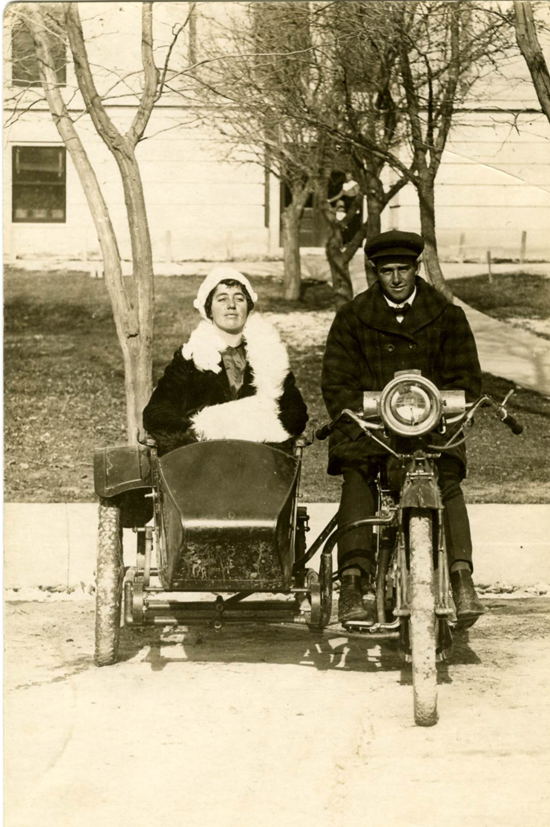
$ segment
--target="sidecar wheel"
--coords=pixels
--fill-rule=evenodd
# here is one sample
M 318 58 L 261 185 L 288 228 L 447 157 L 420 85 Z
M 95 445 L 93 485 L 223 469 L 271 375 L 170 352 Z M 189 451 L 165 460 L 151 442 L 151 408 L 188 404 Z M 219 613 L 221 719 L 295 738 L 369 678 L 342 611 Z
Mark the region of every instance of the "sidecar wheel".
M 96 577 L 96 603 L 94 663 L 98 666 L 109 665 L 117 661 L 119 640 L 123 577 L 122 529 L 120 507 L 114 500 L 101 498 L 99 506 L 97 566 Z
M 433 565 L 432 520 L 431 512 L 427 510 L 412 509 L 409 523 L 410 573 L 410 637 L 412 653 L 412 663 L 415 724 L 422 726 L 433 726 L 438 720 L 437 705 L 436 634 L 435 601 L 433 587 Z

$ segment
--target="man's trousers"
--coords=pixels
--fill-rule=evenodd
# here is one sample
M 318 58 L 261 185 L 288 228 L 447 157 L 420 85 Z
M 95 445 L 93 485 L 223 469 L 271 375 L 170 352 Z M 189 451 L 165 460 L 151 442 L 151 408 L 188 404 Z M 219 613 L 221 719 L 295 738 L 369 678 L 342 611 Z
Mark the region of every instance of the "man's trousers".
M 473 572 L 472 555 L 472 544 L 469 520 L 463 494 L 460 483 L 463 475 L 461 464 L 456 458 L 444 455 L 436 461 L 438 469 L 438 482 L 444 506 L 444 527 L 449 561 L 449 565 L 459 561 L 466 561 Z M 376 510 L 374 478 L 375 471 L 361 469 L 351 466 L 344 466 L 342 492 L 338 520 L 339 526 L 351 521 L 373 516 Z M 338 544 L 338 567 L 340 575 L 345 568 L 357 567 L 367 574 L 372 573 L 374 566 L 374 541 L 372 527 L 364 527 L 351 531 L 342 537 Z

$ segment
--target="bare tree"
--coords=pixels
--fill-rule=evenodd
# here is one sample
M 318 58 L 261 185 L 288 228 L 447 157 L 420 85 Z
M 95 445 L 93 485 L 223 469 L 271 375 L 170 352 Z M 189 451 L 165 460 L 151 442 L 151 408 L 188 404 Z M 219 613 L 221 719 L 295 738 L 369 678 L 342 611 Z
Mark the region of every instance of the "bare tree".
M 550 121 L 550 73 L 539 40 L 535 23 L 532 3 L 528 0 L 514 0 L 514 23 L 517 43 L 527 65 L 532 78 L 534 87 L 542 109 L 548 120 Z
M 314 93 L 319 97 L 323 93 L 316 77 L 319 73 L 318 54 L 312 42 L 311 11 L 308 3 L 271 2 L 267 3 L 232 3 L 229 15 L 221 21 L 210 20 L 210 34 L 202 42 L 203 61 L 195 76 L 201 101 L 211 104 L 205 116 L 209 126 L 214 125 L 234 151 L 229 157 L 239 162 L 246 159 L 259 165 L 282 182 L 289 196 L 288 202 L 282 205 L 281 217 L 285 298 L 296 301 L 300 296 L 301 274 L 300 243 L 300 225 L 306 204 L 316 190 L 316 182 L 330 163 L 331 145 L 302 115 Z
M 435 183 L 447 141 L 459 104 L 470 97 L 477 81 L 496 67 L 509 48 L 505 15 L 493 14 L 485 5 L 461 0 L 409 0 L 401 3 L 351 3 L 336 7 L 338 14 L 331 26 L 337 45 L 334 54 L 340 58 L 345 104 L 344 117 L 336 124 L 326 124 L 327 133 L 344 146 L 355 161 L 367 197 L 369 220 L 341 254 L 340 268 L 345 275 L 346 265 L 365 235 L 380 231 L 380 213 L 398 190 L 408 182 L 415 186 L 419 199 L 421 228 L 426 244 L 424 259 L 429 280 L 450 299 L 452 294 L 443 277 L 437 252 L 435 194 Z M 394 180 L 386 191 L 381 173 L 388 165 L 394 170 Z M 356 17 L 353 24 L 346 27 L 346 14 Z M 320 124 L 315 116 L 312 123 Z
M 395 4 L 386 2 L 372 3 L 349 2 L 344 5 L 329 5 L 318 18 L 317 25 L 323 32 L 323 41 L 330 43 L 330 49 L 324 48 L 325 60 L 330 61 L 327 71 L 333 79 L 333 94 L 341 99 L 341 108 L 333 107 L 332 114 L 339 113 L 338 123 L 327 121 L 322 111 L 314 113 L 320 129 L 328 129 L 351 163 L 362 194 L 351 203 L 344 219 L 336 223 L 334 213 L 325 207 L 325 216 L 330 228 L 326 251 L 337 293 L 348 300 L 353 296 L 349 264 L 363 241 L 381 232 L 381 214 L 389 202 L 410 179 L 410 171 L 405 168 L 393 173 L 393 179 L 389 185 L 384 180 L 389 154 L 396 153 L 404 138 L 400 123 L 402 117 L 401 90 L 397 81 L 399 46 L 398 28 L 391 23 Z M 352 237 L 346 230 L 361 210 L 364 198 L 367 209 L 366 219 Z M 372 285 L 375 277 L 365 258 L 367 282 Z M 342 231 L 348 236 L 347 243 L 342 244 Z
M 152 391 L 152 356 L 154 301 L 152 248 L 140 169 L 135 152 L 138 142 L 142 140 L 154 106 L 162 94 L 170 56 L 185 23 L 173 30 L 172 41 L 167 47 L 165 64 L 160 72 L 155 63 L 153 37 L 153 3 L 141 3 L 141 71 L 131 73 L 133 78 L 141 77 L 141 91 L 131 125 L 125 133 L 120 131 L 106 110 L 106 94 L 99 91 L 89 57 L 86 39 L 77 4 L 30 3 L 12 6 L 19 25 L 25 26 L 32 36 L 43 92 L 53 120 L 77 171 L 95 226 L 103 259 L 104 273 L 124 362 L 127 411 L 127 435 L 130 442 L 136 442 L 142 411 Z M 67 40 L 85 112 L 89 115 L 96 130 L 116 161 L 122 182 L 131 247 L 133 270 L 131 278 L 123 278 L 119 245 L 106 201 L 76 123 L 58 82 L 55 57 L 56 43 Z

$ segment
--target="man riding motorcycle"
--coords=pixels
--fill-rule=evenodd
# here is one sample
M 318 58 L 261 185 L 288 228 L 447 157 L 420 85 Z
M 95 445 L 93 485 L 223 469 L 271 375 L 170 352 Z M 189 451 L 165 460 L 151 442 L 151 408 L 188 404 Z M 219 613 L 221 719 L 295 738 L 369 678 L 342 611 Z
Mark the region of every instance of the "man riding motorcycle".
M 343 409 L 362 410 L 363 391 L 380 391 L 392 379 L 396 371 L 418 369 L 441 390 L 464 390 L 468 403 L 480 397 L 481 371 L 474 338 L 463 310 L 447 301 L 441 294 L 418 276 L 420 255 L 424 247 L 424 240 L 418 234 L 393 230 L 380 234 L 364 245 L 377 277 L 377 282 L 338 311 L 328 336 L 322 371 L 322 392 L 329 415 L 334 419 Z M 473 584 L 472 544 L 468 515 L 460 483 L 466 473 L 466 451 L 462 445 L 444 452 L 437 461 L 439 485 L 444 505 L 445 532 L 450 561 L 451 583 L 459 625 L 471 626 L 484 611 Z M 383 449 L 367 437 L 354 422 L 338 426 L 330 439 L 328 474 L 344 476 L 338 520 L 339 525 L 374 515 L 376 507 L 373 486 Z M 375 606 L 362 598 L 370 589 L 374 563 L 373 528 L 367 527 L 350 531 L 337 543 L 340 581 L 339 617 L 340 621 L 370 619 Z

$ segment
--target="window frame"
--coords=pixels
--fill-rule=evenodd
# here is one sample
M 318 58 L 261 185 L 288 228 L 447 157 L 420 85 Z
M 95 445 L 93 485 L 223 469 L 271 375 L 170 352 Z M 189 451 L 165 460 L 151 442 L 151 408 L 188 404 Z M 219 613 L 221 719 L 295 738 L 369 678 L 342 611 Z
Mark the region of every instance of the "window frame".
M 24 56 L 17 57 L 17 52 L 22 53 L 21 39 L 28 39 L 32 46 L 32 37 L 29 30 L 20 21 L 11 27 L 11 86 L 19 88 L 42 88 L 38 66 L 38 62 L 33 48 L 29 49 L 28 54 L 24 52 Z M 52 44 L 52 54 L 59 87 L 65 87 L 67 83 L 67 45 L 59 39 Z M 17 77 L 16 66 L 23 67 L 31 79 Z M 30 77 L 36 75 L 35 79 Z
M 12 144 L 12 150 L 11 169 L 12 173 L 11 188 L 11 224 L 67 224 L 67 154 L 66 147 L 62 144 L 45 143 L 35 144 L 25 143 L 23 144 Z M 62 203 L 63 216 L 59 218 L 47 217 L 43 218 L 37 217 L 30 217 L 20 218 L 16 216 L 17 204 L 15 194 L 16 188 L 22 189 L 26 187 L 42 187 L 46 188 L 57 187 L 63 190 Z M 16 171 L 17 161 L 17 152 L 22 149 L 56 149 L 60 152 L 61 164 L 61 173 L 59 183 L 49 180 L 32 180 L 26 181 L 18 180 Z

